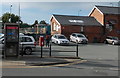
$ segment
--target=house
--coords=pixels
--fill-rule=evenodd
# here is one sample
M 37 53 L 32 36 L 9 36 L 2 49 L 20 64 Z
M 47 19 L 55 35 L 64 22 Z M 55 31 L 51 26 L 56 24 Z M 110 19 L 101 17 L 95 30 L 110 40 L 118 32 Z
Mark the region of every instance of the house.
M 70 35 L 70 34 L 75 33 L 82 33 L 88 37 L 89 41 L 89 42 L 93 42 L 97 41 L 99 42 L 101 38 L 103 29 L 102 27 L 103 27 L 94 17 L 84 16 L 79 16 L 63 15 L 57 15 L 53 14 L 50 20 L 51 26 L 51 35 L 56 34 L 64 34 L 68 39 Z
M 34 27 L 34 31 L 38 34 L 46 34 L 50 35 L 51 32 L 49 31 L 51 31 L 50 26 L 49 24 L 36 24 Z
M 108 36 L 115 36 L 120 38 L 120 12 L 118 12 L 120 9 L 120 7 L 105 6 L 95 6 L 92 10 L 89 15 L 91 17 L 93 17 L 98 21 L 104 26 L 103 29 L 103 39 L 102 37 L 103 41 L 105 37 Z

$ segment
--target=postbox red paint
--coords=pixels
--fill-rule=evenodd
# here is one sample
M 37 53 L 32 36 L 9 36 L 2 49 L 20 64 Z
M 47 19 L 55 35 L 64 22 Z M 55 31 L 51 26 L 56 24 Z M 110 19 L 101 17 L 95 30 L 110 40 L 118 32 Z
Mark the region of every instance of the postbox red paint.
M 44 38 L 45 37 L 41 36 L 39 38 L 39 46 L 44 46 Z

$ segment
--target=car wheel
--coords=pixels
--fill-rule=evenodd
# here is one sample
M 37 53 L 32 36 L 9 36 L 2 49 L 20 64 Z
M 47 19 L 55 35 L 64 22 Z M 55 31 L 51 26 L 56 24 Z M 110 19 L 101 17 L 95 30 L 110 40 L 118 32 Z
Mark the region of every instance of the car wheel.
M 104 43 L 107 44 L 109 43 L 105 40 Z
M 30 55 L 32 53 L 32 49 L 30 48 L 26 48 L 24 51 L 26 55 Z
M 115 45 L 115 42 L 113 40 L 112 45 Z
M 70 38 L 71 43 L 72 41 L 72 39 Z
M 78 43 L 78 40 L 76 40 L 76 43 Z
M 58 41 L 56 41 L 56 44 L 58 44 Z

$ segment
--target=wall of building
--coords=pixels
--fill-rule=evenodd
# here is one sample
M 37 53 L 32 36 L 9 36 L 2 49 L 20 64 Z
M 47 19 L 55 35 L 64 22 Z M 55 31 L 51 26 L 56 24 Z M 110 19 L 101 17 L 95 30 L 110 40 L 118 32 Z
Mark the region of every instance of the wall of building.
M 57 21 L 53 18 L 51 20 L 51 35 L 56 34 L 61 34 L 61 25 L 59 25 Z M 54 30 L 54 23 L 58 28 L 58 30 Z
M 115 15 L 111 14 L 107 15 L 109 14 L 104 14 L 104 15 L 101 13 L 96 9 L 94 9 L 94 11 L 89 15 L 93 17 L 98 21 L 104 26 L 105 26 L 103 30 L 103 33 L 105 30 L 105 33 L 102 38 L 104 40 L 106 36 L 115 36 L 119 37 L 120 40 L 120 21 L 119 23 L 120 19 L 120 15 Z M 108 20 L 112 20 L 111 19 L 115 20 L 118 22 L 114 25 L 114 29 L 111 31 L 110 32 L 107 28 L 106 30 L 106 24 Z
M 113 31 L 108 31 L 106 28 L 106 34 L 110 36 L 116 36 L 120 38 L 120 18 L 119 20 L 120 16 L 120 15 L 116 15 L 108 14 L 110 15 L 105 15 L 105 26 L 107 22 L 107 21 L 112 20 L 116 20 L 116 24 L 114 24 L 114 26 L 112 30 Z
M 95 42 L 95 38 L 97 38 L 97 41 L 100 42 L 101 41 L 102 27 L 98 26 L 85 26 L 83 30 L 83 34 L 89 39 L 89 42 Z M 62 34 L 64 34 L 69 40 L 70 35 L 73 33 L 81 33 L 81 26 L 62 26 Z
M 90 42 L 101 42 L 102 41 L 101 36 L 102 38 L 102 26 L 89 26 L 84 28 L 85 33 L 88 38 Z
M 93 17 L 99 22 L 103 25 L 104 23 L 104 15 L 101 13 L 99 13 L 101 12 L 96 9 L 94 9 L 94 11 L 89 15 L 92 17 Z

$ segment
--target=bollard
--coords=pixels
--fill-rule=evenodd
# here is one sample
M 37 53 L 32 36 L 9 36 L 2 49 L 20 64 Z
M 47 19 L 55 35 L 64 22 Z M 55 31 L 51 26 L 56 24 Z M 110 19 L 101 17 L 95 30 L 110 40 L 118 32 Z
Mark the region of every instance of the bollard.
M 76 51 L 76 57 L 78 57 L 78 44 L 77 42 Z
M 41 45 L 41 59 L 42 57 L 42 53 L 43 55 L 42 49 L 43 47 Z
M 51 42 L 50 45 L 50 51 L 49 55 L 51 58 Z
M 21 44 L 22 46 L 22 51 L 21 55 L 22 57 L 24 53 L 23 44 Z

